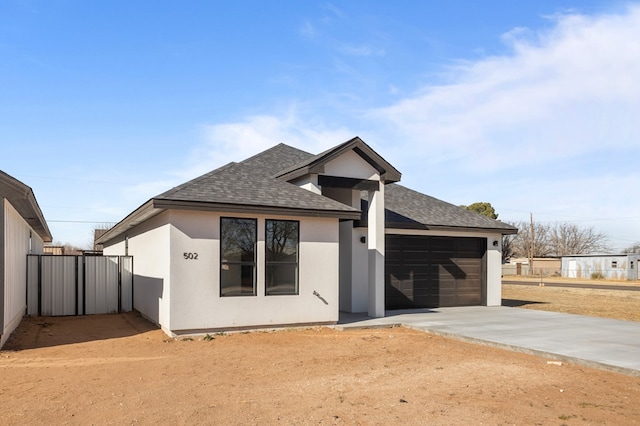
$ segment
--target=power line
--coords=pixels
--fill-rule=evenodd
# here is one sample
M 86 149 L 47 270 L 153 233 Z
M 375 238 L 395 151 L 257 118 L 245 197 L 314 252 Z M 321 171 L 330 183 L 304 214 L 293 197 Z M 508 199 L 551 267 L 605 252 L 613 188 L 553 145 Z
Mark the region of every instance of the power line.
M 68 177 L 45 176 L 31 175 L 20 175 L 23 177 L 42 179 L 52 180 L 60 180 L 76 182 L 95 183 L 114 185 L 126 185 L 131 183 L 129 182 L 118 182 L 95 180 L 91 179 Z
M 49 222 L 62 223 L 87 223 L 94 224 L 98 223 L 103 224 L 112 224 L 116 222 L 106 221 L 91 221 L 71 220 L 47 220 L 48 224 Z

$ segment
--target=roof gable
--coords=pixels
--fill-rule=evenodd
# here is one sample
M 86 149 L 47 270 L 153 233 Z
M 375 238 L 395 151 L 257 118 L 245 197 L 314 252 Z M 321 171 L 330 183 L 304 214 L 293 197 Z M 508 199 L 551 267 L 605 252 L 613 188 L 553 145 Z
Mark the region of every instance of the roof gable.
M 383 181 L 390 183 L 399 181 L 402 174 L 358 137 L 354 138 L 337 146 L 317 155 L 310 157 L 275 174 L 275 177 L 288 181 L 296 179 L 309 174 L 320 174 L 324 172 L 324 166 L 331 161 L 342 155 L 351 149 L 363 159 L 379 173 Z

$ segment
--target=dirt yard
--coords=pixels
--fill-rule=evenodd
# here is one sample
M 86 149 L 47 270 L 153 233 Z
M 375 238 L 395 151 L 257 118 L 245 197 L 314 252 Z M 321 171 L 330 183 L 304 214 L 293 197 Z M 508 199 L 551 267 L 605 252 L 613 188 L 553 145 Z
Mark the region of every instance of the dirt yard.
M 567 425 L 590 424 L 625 425 L 640 424 L 640 378 L 567 364 L 557 365 L 544 358 L 456 341 L 403 328 L 343 331 L 324 328 L 217 335 L 172 341 L 147 321 L 133 313 L 120 315 L 25 319 L 0 355 L 0 424 L 332 424 L 357 425 L 424 424 L 490 424 Z M 524 300 L 530 300 L 557 290 L 533 288 Z M 514 300 L 518 288 L 504 291 Z

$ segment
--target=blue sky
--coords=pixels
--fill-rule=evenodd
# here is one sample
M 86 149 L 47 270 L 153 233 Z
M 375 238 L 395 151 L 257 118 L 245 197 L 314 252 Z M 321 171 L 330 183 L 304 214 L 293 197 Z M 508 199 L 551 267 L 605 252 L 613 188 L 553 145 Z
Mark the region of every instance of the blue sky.
M 343 2 L 285 1 L 184 2 L 150 1 L 0 1 L 0 168 L 33 188 L 56 241 L 88 247 L 94 226 L 117 222 L 152 196 L 228 162 L 238 161 L 281 142 L 315 153 L 358 135 L 403 173 L 403 185 L 456 204 L 490 201 L 504 221 L 534 220 L 546 223 L 570 222 L 608 234 L 612 247 L 622 249 L 640 240 L 640 3 L 608 1 L 347 1 Z

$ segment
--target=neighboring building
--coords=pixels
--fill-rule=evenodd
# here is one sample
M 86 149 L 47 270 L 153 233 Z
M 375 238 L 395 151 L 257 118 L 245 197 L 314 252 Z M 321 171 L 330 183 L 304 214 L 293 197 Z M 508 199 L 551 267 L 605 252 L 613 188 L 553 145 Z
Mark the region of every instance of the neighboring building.
M 44 243 L 52 241 L 51 234 L 31 188 L 0 170 L 0 199 L 2 204 L 0 210 L 0 348 L 5 343 L 10 334 L 19 324 L 25 312 L 26 306 L 26 292 L 27 254 L 42 254 Z
M 503 265 L 502 269 L 505 276 L 512 275 L 518 275 L 527 276 L 531 275 L 548 277 L 561 275 L 561 258 L 533 258 L 533 269 L 530 267 L 528 258 L 511 258 L 508 263 Z
M 562 276 L 570 278 L 601 278 L 619 280 L 635 280 L 639 279 L 637 271 L 640 254 L 588 254 L 586 255 L 571 255 L 562 257 Z
M 282 143 L 240 163 L 231 163 L 152 198 L 98 238 L 106 255 L 133 255 L 135 260 L 134 307 L 171 335 L 220 330 L 305 324 L 330 324 L 338 322 L 339 311 L 365 312 L 374 317 L 385 316 L 385 309 L 501 304 L 501 235 L 517 233 L 516 228 L 400 186 L 401 173 L 357 137 L 315 156 Z
M 43 253 L 46 254 L 60 256 L 65 255 L 65 248 L 64 246 L 54 245 L 45 245 L 43 248 Z

